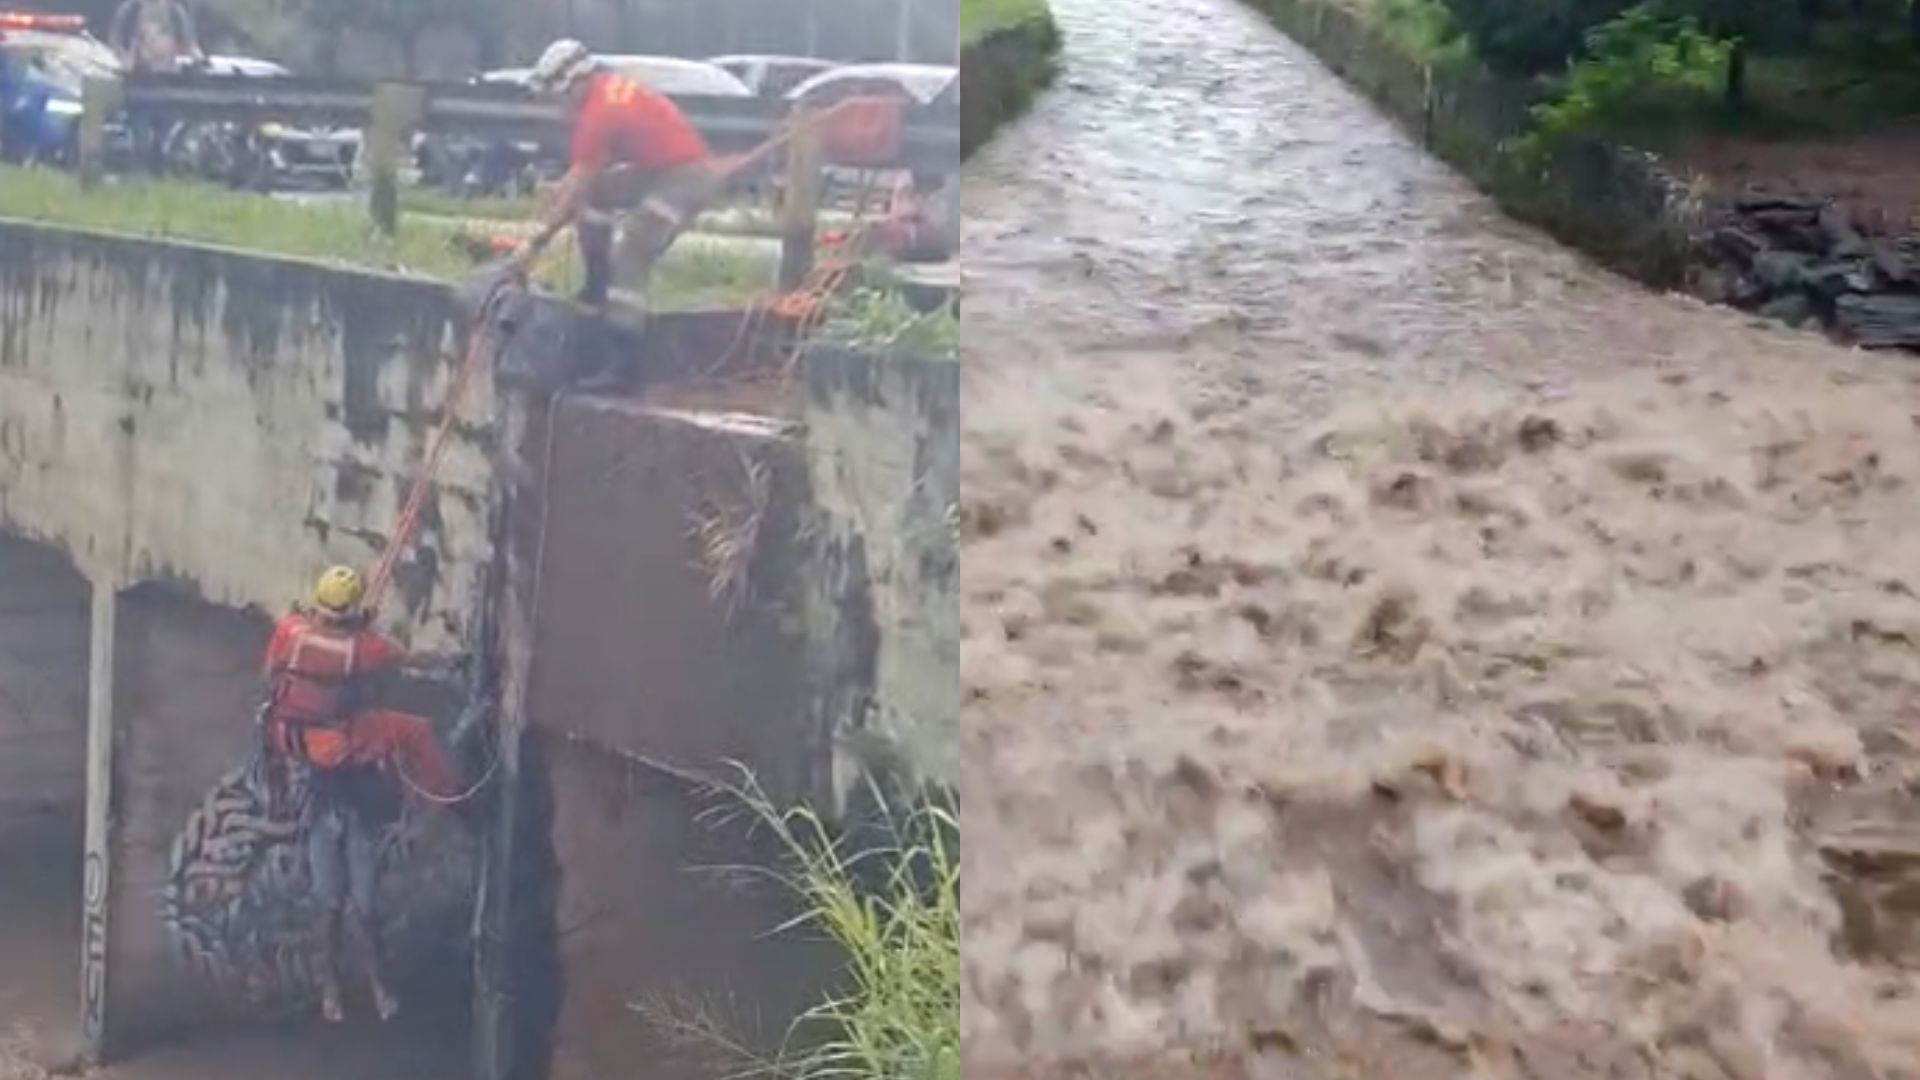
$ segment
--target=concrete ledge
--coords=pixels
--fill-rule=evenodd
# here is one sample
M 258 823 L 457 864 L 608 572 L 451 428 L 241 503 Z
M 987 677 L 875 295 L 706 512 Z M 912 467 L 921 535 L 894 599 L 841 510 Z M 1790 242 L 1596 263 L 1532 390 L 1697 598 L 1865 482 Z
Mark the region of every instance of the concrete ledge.
M 1696 199 L 1649 154 L 1593 142 L 1571 148 L 1548 173 L 1523 170 L 1506 150 L 1509 141 L 1526 132 L 1538 94 L 1532 83 L 1499 77 L 1475 64 L 1431 65 L 1409 54 L 1339 0 L 1244 0 L 1367 96 L 1426 147 L 1474 181 L 1514 217 L 1537 226 L 1628 275 L 1663 288 L 1683 284 L 1703 212 Z
M 1058 29 L 1050 14 L 1042 14 L 1012 26 L 996 30 L 963 45 L 961 57 L 962 145 L 963 159 L 985 142 L 998 127 L 1018 116 L 1055 75 L 1055 57 L 1060 45 Z

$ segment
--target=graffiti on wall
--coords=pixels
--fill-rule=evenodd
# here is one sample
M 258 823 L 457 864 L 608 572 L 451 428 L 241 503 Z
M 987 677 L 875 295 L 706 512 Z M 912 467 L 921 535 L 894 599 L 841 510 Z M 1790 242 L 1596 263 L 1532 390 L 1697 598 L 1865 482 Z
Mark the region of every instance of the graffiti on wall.
M 83 1021 L 83 1037 L 88 1047 L 100 1047 L 104 1040 L 105 1018 L 108 892 L 104 851 L 88 850 L 85 860 L 82 989 Z
M 285 803 L 279 816 L 270 815 L 265 754 L 256 751 L 248 761 L 222 776 L 189 817 L 171 846 L 167 876 L 160 894 L 160 917 L 175 961 L 229 1001 L 256 1008 L 299 1006 L 317 998 L 320 957 L 319 913 L 311 899 L 303 836 L 313 804 L 305 777 L 296 768 L 287 775 Z M 472 858 L 469 851 L 437 841 L 434 812 L 412 806 L 380 833 L 381 936 L 402 950 L 425 935 L 419 926 L 434 913 L 464 902 L 471 893 Z

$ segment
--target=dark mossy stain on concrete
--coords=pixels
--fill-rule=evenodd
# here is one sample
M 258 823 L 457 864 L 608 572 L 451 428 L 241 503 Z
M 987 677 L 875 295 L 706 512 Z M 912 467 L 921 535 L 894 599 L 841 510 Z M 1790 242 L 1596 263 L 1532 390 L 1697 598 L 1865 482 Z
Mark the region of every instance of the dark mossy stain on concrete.
M 396 562 L 392 576 L 393 588 L 409 618 L 416 620 L 424 618 L 428 612 L 430 602 L 441 575 L 440 556 L 432 546 L 421 545 L 416 547 Z
M 391 416 L 380 397 L 380 373 L 396 355 L 407 362 L 409 383 L 406 393 L 409 402 L 422 399 L 421 386 L 431 380 L 442 362 L 441 353 L 451 301 L 445 288 L 436 284 L 358 275 L 331 275 L 317 291 L 326 320 L 340 328 L 342 358 L 341 421 L 355 440 L 367 445 L 381 444 L 388 438 Z
M 342 461 L 335 464 L 335 476 L 334 495 L 337 503 L 344 505 L 364 506 L 372 499 L 375 487 L 381 475 L 380 471 L 355 461 Z

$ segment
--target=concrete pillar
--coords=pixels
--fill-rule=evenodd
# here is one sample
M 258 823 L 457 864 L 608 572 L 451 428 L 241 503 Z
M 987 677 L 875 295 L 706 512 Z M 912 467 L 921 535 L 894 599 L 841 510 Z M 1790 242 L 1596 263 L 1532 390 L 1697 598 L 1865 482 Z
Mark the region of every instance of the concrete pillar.
M 115 720 L 115 652 L 119 590 L 117 581 L 97 576 L 92 580 L 92 593 L 88 685 L 84 905 L 81 966 L 82 1050 L 84 1058 L 93 1065 L 105 1061 L 110 1033 L 107 1011 L 109 918 L 115 833 L 114 753 L 117 734 Z
M 533 611 L 544 532 L 540 520 L 548 493 L 525 485 L 495 492 L 497 512 L 493 532 L 498 556 L 491 641 L 486 643 L 496 675 L 499 710 L 495 728 L 501 769 L 495 781 L 501 794 L 483 862 L 475 968 L 473 1071 L 478 1080 L 519 1080 L 545 1072 L 541 1051 L 528 1041 L 522 1001 L 517 993 L 523 928 L 519 840 L 523 828 L 521 798 L 524 775 L 522 764 L 532 663 Z M 510 462 L 507 474 L 534 478 L 544 463 L 547 402 L 517 392 L 500 400 L 500 449 Z

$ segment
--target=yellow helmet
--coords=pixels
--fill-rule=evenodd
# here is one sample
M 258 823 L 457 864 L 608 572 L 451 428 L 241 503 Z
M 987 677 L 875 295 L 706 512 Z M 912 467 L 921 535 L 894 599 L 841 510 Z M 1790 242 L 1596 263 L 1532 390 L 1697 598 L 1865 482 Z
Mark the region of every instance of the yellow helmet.
M 350 613 L 361 601 L 365 593 L 365 583 L 360 573 L 349 566 L 335 566 L 324 572 L 317 581 L 313 589 L 312 600 L 315 606 L 331 614 L 342 615 Z

